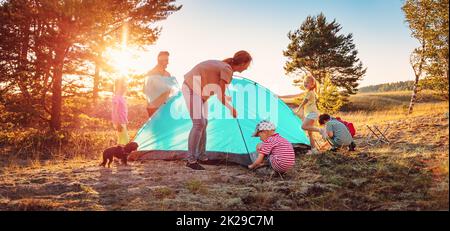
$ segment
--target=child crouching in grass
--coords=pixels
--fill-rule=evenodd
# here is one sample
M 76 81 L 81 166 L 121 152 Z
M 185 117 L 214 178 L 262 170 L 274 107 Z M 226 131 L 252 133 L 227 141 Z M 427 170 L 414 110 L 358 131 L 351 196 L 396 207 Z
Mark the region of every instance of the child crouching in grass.
M 323 138 L 329 140 L 332 145 L 332 151 L 335 151 L 345 146 L 349 147 L 349 150 L 354 150 L 355 145 L 352 137 L 351 134 L 348 129 L 344 124 L 333 118 L 330 115 L 326 114 L 321 114 L 319 117 L 319 124 L 321 125 L 325 125 L 325 129 L 326 133 Z
M 256 159 L 253 164 L 248 166 L 249 169 L 255 169 L 259 167 L 265 166 L 267 161 L 271 168 L 275 171 L 279 173 L 285 173 L 293 167 L 295 163 L 295 155 L 293 147 L 291 143 L 274 131 L 276 130 L 275 126 L 273 123 L 264 120 L 259 123 L 256 127 L 253 137 L 259 137 L 261 140 L 263 142 L 257 145 L 257 155 Z

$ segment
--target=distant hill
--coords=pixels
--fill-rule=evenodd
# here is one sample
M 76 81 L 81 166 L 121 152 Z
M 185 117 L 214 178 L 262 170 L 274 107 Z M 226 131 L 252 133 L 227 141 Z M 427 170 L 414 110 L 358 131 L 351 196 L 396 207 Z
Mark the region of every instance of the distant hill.
M 405 98 L 405 102 L 409 102 L 410 96 L 410 92 L 413 89 L 414 81 L 399 81 L 401 82 L 388 83 L 368 86 L 359 88 L 359 92 L 355 96 L 351 96 L 350 100 L 351 99 L 360 98 L 365 98 L 372 94 L 383 93 L 388 93 L 386 95 L 382 94 L 382 96 L 380 99 L 376 98 L 377 101 L 382 99 L 386 96 L 388 99 L 392 96 L 396 96 L 402 95 L 402 99 Z M 297 107 L 301 100 L 302 93 L 298 94 L 290 95 L 279 95 L 278 97 L 283 101 L 289 106 L 293 108 Z M 347 104 L 343 107 L 343 111 L 347 111 L 351 104 Z
M 409 91 L 413 91 L 414 81 L 401 81 L 399 82 L 387 83 L 375 85 L 372 85 L 364 87 L 359 88 L 359 93 L 371 93 L 388 92 Z M 302 93 L 298 94 L 290 95 L 279 95 L 278 97 L 282 99 L 284 101 L 288 103 L 297 98 L 297 99 L 301 97 Z
M 297 94 L 289 95 L 279 95 L 278 97 L 282 99 L 291 98 L 296 98 L 301 96 L 301 93 Z
M 365 112 L 378 111 L 386 110 L 394 108 L 407 108 L 409 104 L 411 96 L 411 91 L 392 91 L 388 92 L 375 92 L 363 93 L 359 92 L 358 94 L 350 96 L 349 102 L 344 105 L 340 110 L 340 112 L 352 112 L 361 111 Z M 435 103 L 444 102 L 434 92 L 427 90 L 422 90 L 417 97 L 417 103 Z M 284 101 L 289 107 L 293 109 L 298 107 L 298 105 L 301 101 L 301 94 L 298 95 L 280 96 L 280 99 Z
M 414 85 L 414 81 L 402 81 L 398 82 L 373 85 L 359 88 L 359 92 L 364 93 L 383 92 L 402 91 L 408 91 L 412 90 Z
M 389 92 L 381 92 L 363 93 L 359 93 L 355 95 L 350 96 L 348 103 L 343 106 L 340 110 L 342 112 L 349 112 L 362 111 L 366 112 L 375 111 L 389 110 L 395 108 L 403 108 L 407 109 L 409 105 L 411 97 L 411 91 L 391 91 Z M 436 103 L 443 102 L 434 92 L 427 90 L 422 90 L 417 96 L 417 103 Z
M 290 108 L 294 108 L 298 107 L 299 102 L 300 104 L 300 100 L 301 98 L 303 93 L 299 93 L 301 94 L 288 95 L 278 96 L 281 100 L 287 104 Z

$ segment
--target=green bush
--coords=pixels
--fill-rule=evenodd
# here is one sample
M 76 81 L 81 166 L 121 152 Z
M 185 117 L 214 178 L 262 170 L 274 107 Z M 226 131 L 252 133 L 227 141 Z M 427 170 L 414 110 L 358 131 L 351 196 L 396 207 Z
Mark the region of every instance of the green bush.
M 320 93 L 318 99 L 318 103 L 317 101 L 319 111 L 323 113 L 333 114 L 339 111 L 339 109 L 343 106 L 344 102 L 343 98 L 339 91 L 337 86 L 333 85 L 333 84 L 328 76 L 324 80 L 323 84 L 320 88 Z

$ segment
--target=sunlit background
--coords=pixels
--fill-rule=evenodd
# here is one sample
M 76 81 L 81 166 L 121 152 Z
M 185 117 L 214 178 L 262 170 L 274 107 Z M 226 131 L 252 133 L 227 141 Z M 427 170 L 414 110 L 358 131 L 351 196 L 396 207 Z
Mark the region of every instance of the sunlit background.
M 360 82 L 360 86 L 364 86 L 382 83 L 409 80 L 413 79 L 413 73 L 409 64 L 409 56 L 411 52 L 417 45 L 404 21 L 404 16 L 401 8 L 403 0 L 374 0 L 370 1 L 350 0 L 333 1 L 329 0 L 285 0 L 281 1 L 267 0 L 230 0 L 226 1 L 214 0 L 178 0 L 177 4 L 182 4 L 183 8 L 159 24 L 163 29 L 159 40 L 145 52 L 136 50 L 126 46 L 126 37 L 120 49 L 109 49 L 106 54 L 107 58 L 111 60 L 116 69 L 122 74 L 134 73 L 141 74 L 152 68 L 156 63 L 156 56 L 159 51 L 166 50 L 171 53 L 168 71 L 181 82 L 184 74 L 199 62 L 210 59 L 224 59 L 231 56 L 237 51 L 243 49 L 249 51 L 255 59 L 250 69 L 240 75 L 250 78 L 269 88 L 277 94 L 286 95 L 299 93 L 300 89 L 292 85 L 292 77 L 286 76 L 283 67 L 286 60 L 282 53 L 289 43 L 287 36 L 288 31 L 298 28 L 308 15 L 316 15 L 322 11 L 330 21 L 336 19 L 343 27 L 342 33 L 353 33 L 355 43 L 359 52 L 359 57 L 368 70 L 364 80 Z

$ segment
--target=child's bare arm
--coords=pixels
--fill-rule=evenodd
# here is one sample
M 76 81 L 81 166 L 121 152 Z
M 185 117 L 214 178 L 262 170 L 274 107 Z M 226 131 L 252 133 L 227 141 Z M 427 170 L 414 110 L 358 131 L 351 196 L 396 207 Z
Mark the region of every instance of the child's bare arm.
M 257 159 L 256 159 L 254 163 L 248 166 L 249 169 L 253 169 L 258 167 L 263 164 L 264 159 L 264 155 L 263 154 L 259 154 Z
M 306 97 L 300 105 L 299 108 L 303 108 L 308 102 L 308 100 Z
M 309 101 L 307 97 L 305 97 L 302 102 L 297 109 L 297 114 L 298 112 L 299 111 L 304 108 L 304 107 L 308 102 Z
M 300 112 L 301 112 L 303 108 L 306 104 L 308 101 L 309 100 L 305 99 L 303 101 L 295 111 L 296 114 L 300 114 Z M 301 114 L 303 114 L 302 112 Z
M 331 138 L 333 138 L 334 134 L 333 131 L 327 131 L 327 135 Z

